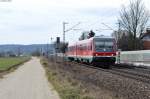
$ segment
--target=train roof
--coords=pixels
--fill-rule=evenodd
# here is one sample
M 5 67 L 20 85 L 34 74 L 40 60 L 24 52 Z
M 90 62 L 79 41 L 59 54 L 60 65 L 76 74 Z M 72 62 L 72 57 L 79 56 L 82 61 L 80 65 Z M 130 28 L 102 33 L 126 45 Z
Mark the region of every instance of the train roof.
M 69 46 L 74 46 L 76 44 L 80 44 L 89 42 L 96 38 L 111 39 L 116 39 L 114 37 L 106 36 L 95 36 L 93 37 L 92 37 L 88 39 L 83 40 L 75 42 L 76 43 L 69 44 Z
M 111 38 L 109 39 L 114 39 L 114 37 L 108 36 L 96 36 L 92 38 L 109 38 L 107 39 Z

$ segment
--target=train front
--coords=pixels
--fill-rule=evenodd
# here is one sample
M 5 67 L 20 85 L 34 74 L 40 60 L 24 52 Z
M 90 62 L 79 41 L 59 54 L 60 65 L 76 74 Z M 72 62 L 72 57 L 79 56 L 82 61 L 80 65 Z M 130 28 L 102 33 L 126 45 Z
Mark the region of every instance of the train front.
M 93 63 L 108 64 L 106 65 L 114 64 L 116 60 L 116 42 L 114 38 L 110 37 L 96 37 L 94 38 L 93 39 L 93 45 L 94 49 L 92 50 L 94 50 L 93 55 Z

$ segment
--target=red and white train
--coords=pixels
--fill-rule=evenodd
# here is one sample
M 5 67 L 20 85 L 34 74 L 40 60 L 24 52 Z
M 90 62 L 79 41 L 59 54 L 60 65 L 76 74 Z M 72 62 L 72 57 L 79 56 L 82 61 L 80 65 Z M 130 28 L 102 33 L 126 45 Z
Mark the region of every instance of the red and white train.
M 96 37 L 91 37 L 91 38 L 79 41 L 74 44 L 68 46 L 68 49 L 66 53 L 68 60 L 72 61 L 76 61 L 81 62 L 93 64 L 103 64 L 103 66 L 107 66 L 106 67 L 110 65 L 110 64 L 114 64 L 116 60 L 116 42 L 114 38 L 110 37 L 98 36 L 94 36 Z M 107 65 L 104 65 L 105 64 Z

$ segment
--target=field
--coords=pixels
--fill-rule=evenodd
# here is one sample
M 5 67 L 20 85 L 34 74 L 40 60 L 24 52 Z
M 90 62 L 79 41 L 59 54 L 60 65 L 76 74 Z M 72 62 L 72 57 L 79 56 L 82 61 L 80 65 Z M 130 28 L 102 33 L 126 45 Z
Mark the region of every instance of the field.
M 16 66 L 28 60 L 30 58 L 28 57 L 6 57 L 4 58 L 0 58 L 0 71 L 6 71 L 14 66 Z

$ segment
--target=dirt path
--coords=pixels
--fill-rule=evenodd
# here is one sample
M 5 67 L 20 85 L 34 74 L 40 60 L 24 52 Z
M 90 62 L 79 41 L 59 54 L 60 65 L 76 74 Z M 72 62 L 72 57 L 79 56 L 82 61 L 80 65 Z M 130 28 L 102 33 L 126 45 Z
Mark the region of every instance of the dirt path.
M 53 90 L 51 85 L 48 82 L 45 76 L 45 72 L 39 61 L 40 60 L 36 58 L 32 58 L 32 60 L 26 63 L 15 71 L 7 75 L 2 79 L 0 79 L 0 99 L 59 99 L 59 97 L 57 93 Z

